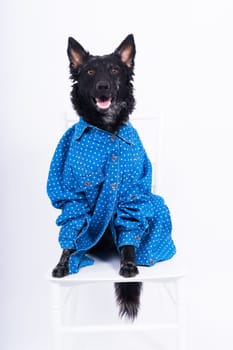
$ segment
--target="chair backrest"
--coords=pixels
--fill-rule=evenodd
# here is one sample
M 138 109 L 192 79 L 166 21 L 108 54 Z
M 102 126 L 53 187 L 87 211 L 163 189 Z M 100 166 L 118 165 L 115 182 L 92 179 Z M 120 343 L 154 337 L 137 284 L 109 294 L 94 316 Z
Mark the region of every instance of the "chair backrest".
M 158 192 L 161 185 L 162 179 L 162 155 L 163 133 L 163 120 L 161 114 L 156 114 L 152 116 L 136 117 L 138 116 L 132 118 L 131 121 L 134 127 L 136 128 L 146 150 L 153 167 L 153 173 L 152 184 L 153 192 Z

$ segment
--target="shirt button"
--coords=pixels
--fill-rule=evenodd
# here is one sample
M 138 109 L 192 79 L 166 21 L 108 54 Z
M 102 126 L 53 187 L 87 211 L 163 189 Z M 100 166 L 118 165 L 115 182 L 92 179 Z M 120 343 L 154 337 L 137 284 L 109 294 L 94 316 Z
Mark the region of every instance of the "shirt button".
M 111 158 L 113 162 L 115 162 L 117 158 L 117 156 L 113 155 L 112 154 L 112 158 Z
M 89 187 L 90 186 L 90 182 L 88 181 L 86 181 L 85 184 L 85 186 Z
M 112 183 L 111 186 L 111 188 L 115 190 L 117 186 L 117 184 L 116 183 Z
M 136 235 L 135 238 L 138 242 L 140 240 L 140 236 L 138 235 Z
M 153 259 L 150 259 L 150 264 L 153 265 L 155 263 Z
M 110 139 L 112 140 L 110 141 L 115 141 L 116 137 L 114 134 L 113 137 L 112 135 Z
M 137 195 L 130 195 L 130 199 L 133 200 L 137 198 Z

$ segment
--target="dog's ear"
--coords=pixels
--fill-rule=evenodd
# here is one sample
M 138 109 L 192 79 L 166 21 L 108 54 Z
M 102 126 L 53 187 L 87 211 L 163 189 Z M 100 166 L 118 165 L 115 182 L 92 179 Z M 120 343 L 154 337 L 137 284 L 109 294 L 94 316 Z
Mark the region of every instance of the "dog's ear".
M 69 37 L 68 41 L 68 45 L 67 52 L 70 62 L 72 68 L 78 68 L 83 65 L 83 64 L 88 57 L 89 53 L 85 51 L 83 47 L 74 39 L 71 37 Z
M 128 67 L 133 68 L 134 66 L 134 58 L 136 53 L 136 49 L 134 39 L 133 34 L 129 34 L 124 40 L 115 51 L 114 53 L 120 56 L 122 62 L 126 64 Z

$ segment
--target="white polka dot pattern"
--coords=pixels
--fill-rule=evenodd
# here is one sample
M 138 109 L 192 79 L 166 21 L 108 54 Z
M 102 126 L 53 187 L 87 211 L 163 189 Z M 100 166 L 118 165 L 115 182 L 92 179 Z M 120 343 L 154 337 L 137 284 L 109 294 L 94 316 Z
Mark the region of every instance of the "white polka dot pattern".
M 81 267 L 93 264 L 93 259 L 87 256 L 86 252 L 99 241 L 109 223 L 111 223 L 112 232 L 117 248 L 127 244 L 135 247 L 137 265 L 146 265 L 151 266 L 157 262 L 171 258 L 176 251 L 171 235 L 172 228 L 169 210 L 160 196 L 151 193 L 151 179 L 152 173 L 151 164 L 144 149 L 137 133 L 130 123 L 120 127 L 119 132 L 114 135 L 90 125 L 80 117 L 80 121 L 68 130 L 59 142 L 52 160 L 49 173 L 47 187 L 48 194 L 54 207 L 62 210 L 56 222 L 60 227 L 59 241 L 62 248 L 75 249 L 75 253 L 71 255 L 69 263 L 70 273 L 76 273 Z

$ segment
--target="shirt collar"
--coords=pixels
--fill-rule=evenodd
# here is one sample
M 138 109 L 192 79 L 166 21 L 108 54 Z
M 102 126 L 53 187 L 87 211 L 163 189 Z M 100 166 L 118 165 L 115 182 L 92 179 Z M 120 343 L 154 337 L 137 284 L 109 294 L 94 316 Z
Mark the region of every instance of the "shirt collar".
M 127 121 L 124 125 L 120 126 L 118 133 L 112 134 L 106 131 L 102 130 L 112 136 L 114 135 L 119 138 L 125 142 L 130 145 L 132 144 L 132 134 L 131 129 L 132 127 L 130 123 L 128 122 Z M 76 124 L 75 129 L 75 139 L 80 139 L 87 128 L 93 128 L 98 129 L 98 128 L 88 123 L 81 117 L 78 123 Z
M 75 126 L 75 139 L 80 139 L 82 136 L 85 130 L 89 127 L 91 127 L 91 125 L 86 122 L 81 116 L 79 121 Z

